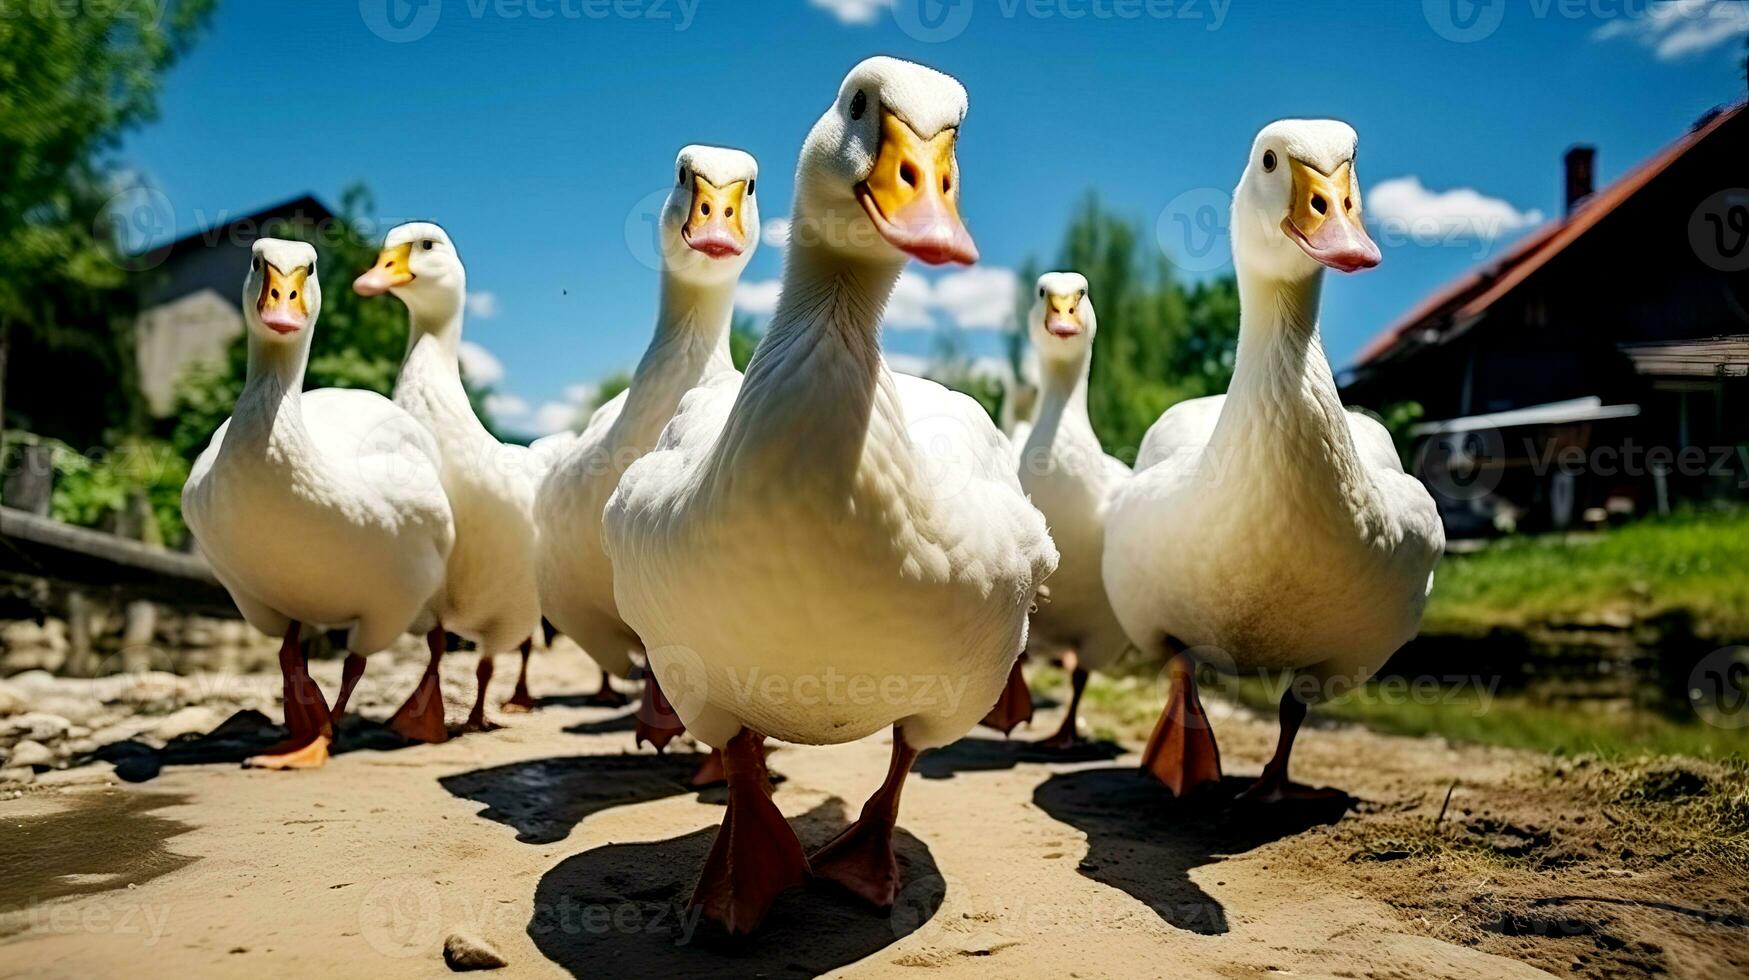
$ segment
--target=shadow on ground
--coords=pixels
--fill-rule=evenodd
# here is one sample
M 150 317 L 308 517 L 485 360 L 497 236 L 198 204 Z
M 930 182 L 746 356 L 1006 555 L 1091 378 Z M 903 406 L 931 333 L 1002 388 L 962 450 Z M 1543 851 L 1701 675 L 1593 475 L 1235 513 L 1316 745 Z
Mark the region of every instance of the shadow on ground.
M 255 709 L 240 710 L 206 734 L 184 736 L 171 741 L 161 749 L 133 739 L 110 743 L 75 761 L 76 765 L 98 760 L 114 763 L 117 777 L 133 783 L 154 779 L 165 766 L 238 764 L 287 738 L 289 731 Z M 423 744 L 406 738 L 381 723 L 351 713 L 342 720 L 333 751 L 336 756 L 360 750 L 391 751 Z M 450 738 L 459 737 L 468 732 L 460 725 L 449 727 Z
M 1228 777 L 1220 786 L 1187 800 L 1178 800 L 1164 787 L 1137 767 L 1088 769 L 1055 775 L 1034 789 L 1033 802 L 1052 817 L 1086 833 L 1089 851 L 1078 870 L 1086 877 L 1118 889 L 1143 902 L 1173 927 L 1206 935 L 1220 935 L 1230 931 L 1224 907 L 1190 880 L 1190 870 L 1339 819 L 1353 803 L 1346 799 L 1308 803 L 1282 803 L 1265 806 L 1232 805 L 1231 798 L 1251 784 L 1251 779 Z
M 642 754 L 560 757 L 520 762 L 444 777 L 438 782 L 453 795 L 485 804 L 478 816 L 514 827 L 520 842 L 545 845 L 565 839 L 576 826 L 591 815 L 613 808 L 697 792 L 688 781 L 706 756 L 699 752 L 673 752 L 662 755 Z
M 1122 747 L 1109 741 L 1084 741 L 1069 749 L 1058 750 L 1045 747 L 1036 742 L 1017 739 L 1002 740 L 969 736 L 942 748 L 923 753 L 911 770 L 927 779 L 948 779 L 960 772 L 994 771 L 1011 769 L 1021 763 L 1077 763 L 1113 760 L 1123 753 Z
M 564 731 L 570 734 L 591 735 L 634 732 L 636 722 L 636 710 L 634 709 L 608 718 L 582 722 L 566 727 Z
M 713 827 L 664 841 L 605 845 L 569 858 L 549 871 L 539 883 L 527 933 L 545 956 L 574 975 L 628 978 L 818 976 L 877 953 L 930 921 L 942 903 L 946 888 L 928 848 L 902 828 L 896 832 L 895 843 L 903 886 L 894 910 L 880 911 L 829 884 L 817 882 L 778 900 L 764 926 L 750 937 L 729 940 L 686 909 L 694 883 L 717 829 Z M 809 851 L 823 844 L 846 825 L 843 800 L 833 799 L 790 822 Z
M 53 899 L 127 889 L 191 864 L 197 858 L 173 852 L 166 843 L 192 827 L 153 811 L 184 805 L 188 797 L 112 790 L 76 796 L 67 810 L 7 819 L 4 848 L 6 873 L 0 876 L 0 915 L 35 908 Z M 1 925 L 0 936 L 8 931 Z

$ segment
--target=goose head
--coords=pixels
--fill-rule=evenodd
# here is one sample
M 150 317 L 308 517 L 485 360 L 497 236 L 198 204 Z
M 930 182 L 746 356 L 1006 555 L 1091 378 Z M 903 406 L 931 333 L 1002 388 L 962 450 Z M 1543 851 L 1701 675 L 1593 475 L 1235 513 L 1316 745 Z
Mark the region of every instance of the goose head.
M 760 229 L 756 193 L 758 166 L 753 156 L 735 149 L 690 144 L 679 152 L 675 166 L 676 177 L 661 214 L 661 241 L 665 271 L 686 281 L 702 285 L 733 283 L 747 266 L 758 244 Z
M 451 239 L 439 225 L 427 222 L 411 222 L 394 227 L 387 234 L 380 252 L 371 268 L 356 278 L 352 286 L 359 295 L 368 297 L 391 293 L 403 301 L 415 316 L 441 320 L 453 315 L 460 309 L 466 297 L 466 277 L 465 270 Z
M 1029 316 L 1030 339 L 1042 362 L 1049 364 L 1067 363 L 1078 365 L 1088 357 L 1096 330 L 1096 319 L 1088 291 L 1088 282 L 1083 275 L 1073 272 L 1050 272 L 1039 277 L 1034 300 Z
M 1362 193 L 1355 171 L 1356 133 L 1347 123 L 1331 120 L 1282 120 L 1265 127 L 1256 138 L 1233 203 L 1233 245 L 1236 259 L 1244 266 L 1276 280 L 1303 280 L 1327 268 L 1349 273 L 1371 268 L 1380 263 L 1380 251 L 1366 232 L 1362 219 Z
M 930 264 L 975 263 L 979 253 L 959 214 L 960 175 L 955 150 L 956 139 L 967 108 L 967 95 L 959 81 L 932 69 L 886 56 L 863 60 L 844 78 L 834 103 L 810 130 L 798 163 L 792 241 L 806 246 L 821 245 L 849 258 L 901 264 L 908 255 Z
M 317 253 L 309 243 L 261 237 L 253 243 L 251 261 L 243 291 L 242 304 L 251 337 L 273 345 L 305 343 L 319 312 L 321 296 L 315 268 Z

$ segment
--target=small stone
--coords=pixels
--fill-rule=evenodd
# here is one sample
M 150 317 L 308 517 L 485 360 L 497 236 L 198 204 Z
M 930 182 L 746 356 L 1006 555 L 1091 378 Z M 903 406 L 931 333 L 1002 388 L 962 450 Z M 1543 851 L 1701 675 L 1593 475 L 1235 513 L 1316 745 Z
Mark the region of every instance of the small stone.
M 0 717 L 24 713 L 29 703 L 23 692 L 11 685 L 0 681 Z
M 198 705 L 181 709 L 164 718 L 155 725 L 152 731 L 153 736 L 167 742 L 189 734 L 204 734 L 214 728 L 218 720 L 216 712 L 209 707 Z
M 50 749 L 38 742 L 26 739 L 13 746 L 7 760 L 8 766 L 19 767 L 52 766 L 55 761 L 55 755 Z
M 445 939 L 443 954 L 446 964 L 455 972 L 496 969 L 508 966 L 507 962 L 497 950 L 479 938 L 466 933 L 456 932 Z
M 11 717 L 0 723 L 0 729 L 12 734 L 19 738 L 35 741 L 45 741 L 64 737 L 71 726 L 65 718 L 55 715 L 42 712 L 29 712 Z
M 0 785 L 13 784 L 28 784 L 34 782 L 36 774 L 34 770 L 28 767 L 18 767 L 16 768 L 0 768 Z

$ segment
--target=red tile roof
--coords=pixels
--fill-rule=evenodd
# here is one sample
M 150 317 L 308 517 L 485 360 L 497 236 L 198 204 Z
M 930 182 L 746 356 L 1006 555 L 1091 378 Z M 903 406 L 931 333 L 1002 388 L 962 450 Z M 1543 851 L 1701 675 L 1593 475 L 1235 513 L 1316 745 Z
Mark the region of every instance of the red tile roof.
M 1406 336 L 1440 318 L 1463 326 L 1471 322 L 1576 241 L 1691 150 L 1745 110 L 1745 103 L 1720 111 L 1614 183 L 1584 200 L 1567 216 L 1550 221 L 1525 236 L 1500 257 L 1488 261 L 1434 293 L 1372 339 L 1356 357 L 1355 366 L 1365 365 L 1391 351 Z

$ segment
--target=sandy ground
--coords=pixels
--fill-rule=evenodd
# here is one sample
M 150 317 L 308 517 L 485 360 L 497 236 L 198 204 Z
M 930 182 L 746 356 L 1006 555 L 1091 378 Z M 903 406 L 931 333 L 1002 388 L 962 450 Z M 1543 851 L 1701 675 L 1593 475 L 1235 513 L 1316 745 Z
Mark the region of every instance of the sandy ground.
M 536 715 L 500 716 L 505 728 L 436 745 L 345 751 L 320 771 L 284 774 L 242 770 L 233 764 L 166 765 L 156 779 L 125 784 L 106 762 L 46 773 L 0 798 L 0 976 L 441 976 L 450 973 L 440 950 L 452 932 L 483 939 L 510 963 L 498 976 L 813 976 L 1508 977 L 1556 974 L 1726 976 L 1747 972 L 1744 882 L 1700 852 L 1618 854 L 1596 794 L 1613 786 L 1524 754 L 1384 737 L 1353 729 L 1307 731 L 1297 774 L 1356 794 L 1356 809 L 1236 811 L 1216 800 L 1180 804 L 1135 773 L 1134 745 L 1052 762 L 1020 742 L 1053 731 L 1059 714 L 1047 708 L 1013 743 L 983 735 L 923 758 L 906 789 L 899 836 L 904 892 L 891 913 L 873 911 L 822 885 L 789 895 L 757 936 L 732 943 L 698 928 L 683 906 L 721 813 L 721 790 L 690 791 L 684 783 L 699 756 L 677 743 L 665 757 L 633 752 L 628 712 L 578 706 L 576 697 L 552 696 Z M 782 747 L 771 756 L 779 804 L 811 848 L 844 824 L 883 775 L 890 743 L 883 737 L 841 747 Z M 1212 704 L 1229 773 L 1255 774 L 1273 738 L 1273 724 Z M 596 677 L 577 654 L 539 657 L 532 681 L 537 695 L 590 690 Z M 383 717 L 416 663 L 366 676 L 363 713 Z M 445 662 L 451 721 L 464 716 L 474 658 L 461 653 Z M 508 693 L 516 660 L 501 657 L 494 701 Z M 315 671 L 331 693 L 336 665 Z

